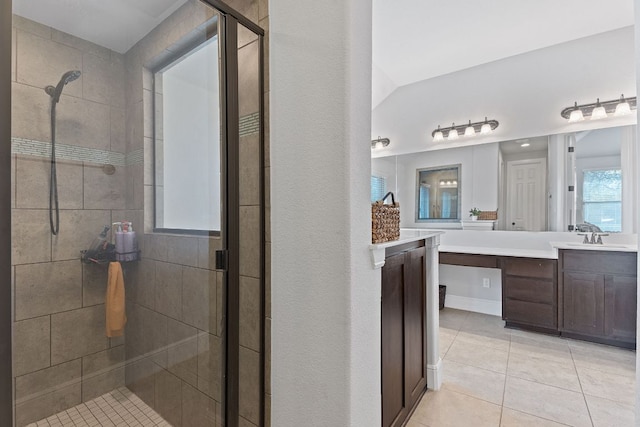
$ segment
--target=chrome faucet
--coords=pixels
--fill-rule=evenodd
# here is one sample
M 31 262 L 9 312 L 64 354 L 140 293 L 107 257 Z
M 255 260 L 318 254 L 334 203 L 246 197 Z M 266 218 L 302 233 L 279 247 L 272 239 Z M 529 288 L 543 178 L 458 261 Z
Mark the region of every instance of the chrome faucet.
M 602 238 L 603 236 L 607 236 L 610 234 L 606 233 L 592 232 L 589 239 L 589 233 L 579 233 L 577 234 L 584 237 L 582 244 L 598 244 L 602 245 L 603 243 Z

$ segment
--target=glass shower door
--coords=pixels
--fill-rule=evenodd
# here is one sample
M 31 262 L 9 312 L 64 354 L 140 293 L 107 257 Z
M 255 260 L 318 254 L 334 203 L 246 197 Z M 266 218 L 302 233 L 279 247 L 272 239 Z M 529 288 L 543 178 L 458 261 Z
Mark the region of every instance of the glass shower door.
M 226 251 L 228 222 L 225 105 L 222 40 L 223 16 L 207 4 L 194 0 L 171 0 L 151 2 L 57 2 L 13 1 L 12 52 L 12 236 L 13 300 L 15 425 L 20 427 L 43 420 L 52 425 L 163 425 L 224 425 L 226 386 Z M 118 262 L 123 272 L 124 299 L 114 298 L 125 305 L 126 324 L 123 334 L 105 334 L 106 323 L 113 320 L 112 300 L 106 305 L 106 292 L 120 286 L 109 278 L 110 262 Z M 138 244 L 124 249 L 117 244 L 122 238 Z

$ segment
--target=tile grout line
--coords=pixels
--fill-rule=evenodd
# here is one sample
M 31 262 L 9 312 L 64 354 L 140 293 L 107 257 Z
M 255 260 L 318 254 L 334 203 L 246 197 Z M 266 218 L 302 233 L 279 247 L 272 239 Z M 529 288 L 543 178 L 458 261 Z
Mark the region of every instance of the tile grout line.
M 588 404 L 584 390 L 582 386 L 582 381 L 580 377 L 579 373 L 577 370 L 577 368 L 573 354 L 573 350 L 570 345 L 568 345 L 571 357 L 572 362 L 576 376 L 578 379 L 578 383 L 580 387 L 581 392 L 591 423 L 592 427 L 595 425 L 591 413 L 591 411 Z
M 497 425 L 501 426 L 502 424 L 502 420 L 504 412 L 504 403 L 506 394 L 507 386 L 508 373 L 510 357 L 511 357 L 511 347 L 512 343 L 511 339 L 512 337 L 510 332 L 509 337 L 510 337 L 509 342 L 509 348 L 507 356 L 507 361 L 505 369 L 505 375 L 503 391 L 502 398 L 500 416 L 499 424 Z

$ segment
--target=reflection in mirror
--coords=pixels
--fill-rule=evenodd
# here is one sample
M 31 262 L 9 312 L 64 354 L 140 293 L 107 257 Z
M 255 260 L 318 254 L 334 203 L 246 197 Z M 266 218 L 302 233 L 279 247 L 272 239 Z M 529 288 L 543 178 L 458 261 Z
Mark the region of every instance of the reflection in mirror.
M 395 155 L 390 157 L 372 158 L 371 185 L 371 203 L 382 199 L 387 192 L 394 192 L 397 201 L 399 195 L 397 185 L 397 159 Z
M 458 174 L 457 211 L 463 213 L 475 206 L 482 210 L 499 210 L 494 230 L 549 231 L 571 231 L 581 224 L 587 228 L 596 227 L 608 232 L 637 233 L 635 190 L 638 184 L 636 167 L 634 163 L 636 148 L 635 126 L 622 126 L 573 133 L 544 136 L 395 156 L 372 158 L 372 175 L 385 183 L 376 196 L 372 192 L 372 201 L 381 198 L 385 191 L 393 191 L 407 214 L 402 217 L 402 227 L 462 228 L 455 219 L 444 217 L 443 205 L 433 206 L 433 200 L 443 196 L 434 195 L 436 188 L 416 188 L 416 169 L 427 171 L 443 168 L 435 166 L 457 162 L 465 166 L 465 178 Z M 507 163 L 512 165 L 511 175 L 517 175 L 518 169 L 527 171 L 520 174 L 524 182 L 531 179 L 531 183 L 509 183 Z M 567 152 L 570 144 L 575 148 L 573 153 Z M 463 180 L 465 188 L 464 196 L 460 190 Z M 466 219 L 466 215 L 459 215 L 459 219 Z
M 548 137 L 543 137 L 500 142 L 500 152 L 502 168 L 501 197 L 503 203 L 499 211 L 503 212 L 502 220 L 499 224 L 501 229 L 516 231 L 543 231 L 547 229 L 547 194 L 546 187 L 547 175 Z
M 155 130 L 154 152 L 155 180 L 155 230 L 169 230 L 181 232 L 200 232 L 219 233 L 221 227 L 220 138 L 220 93 L 218 36 L 210 31 L 206 40 L 170 63 L 162 65 L 154 74 Z
M 576 227 L 582 231 L 591 231 L 622 232 L 622 166 L 621 162 L 622 128 L 609 128 L 576 133 L 575 138 L 575 177 L 576 189 L 575 193 L 576 219 Z
M 441 220 L 460 220 L 460 199 L 459 195 L 460 183 L 460 175 L 461 165 L 454 165 L 449 166 L 417 170 L 417 190 L 416 221 Z

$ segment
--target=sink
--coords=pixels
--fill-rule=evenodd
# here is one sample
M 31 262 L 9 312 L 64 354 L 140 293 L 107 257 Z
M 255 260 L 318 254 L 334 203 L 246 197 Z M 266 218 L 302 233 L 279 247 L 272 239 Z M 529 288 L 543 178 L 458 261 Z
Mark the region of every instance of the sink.
M 605 243 L 603 244 L 591 244 L 581 243 L 567 242 L 569 243 L 565 243 L 565 245 L 569 246 L 585 248 L 590 248 L 594 249 L 603 248 L 614 248 L 629 249 L 632 245 L 610 244 Z

